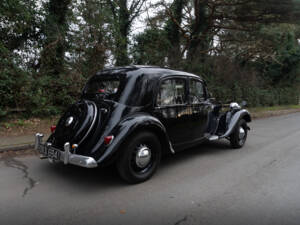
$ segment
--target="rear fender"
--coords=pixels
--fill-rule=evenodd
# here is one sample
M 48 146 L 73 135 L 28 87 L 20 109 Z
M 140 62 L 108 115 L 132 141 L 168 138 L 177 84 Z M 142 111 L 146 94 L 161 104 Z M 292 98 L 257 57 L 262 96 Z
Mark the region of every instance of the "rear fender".
M 247 123 L 251 122 L 251 118 L 250 114 L 247 110 L 243 109 L 234 114 L 231 119 L 229 123 L 228 128 L 224 135 L 220 136 L 219 139 L 228 137 L 232 134 L 236 127 L 238 123 L 241 119 L 244 119 Z
M 142 114 L 138 115 L 135 115 L 128 117 L 119 123 L 113 130 L 112 134 L 114 135 L 114 139 L 112 143 L 108 146 L 103 155 L 99 158 L 98 163 L 102 163 L 104 161 L 109 161 L 115 155 L 120 153 L 124 149 L 120 149 L 121 145 L 129 138 L 136 132 L 143 130 L 147 130 L 151 131 L 156 134 L 160 141 L 162 145 L 163 151 L 175 153 L 173 149 L 165 128 L 161 122 L 156 118 L 146 114 Z

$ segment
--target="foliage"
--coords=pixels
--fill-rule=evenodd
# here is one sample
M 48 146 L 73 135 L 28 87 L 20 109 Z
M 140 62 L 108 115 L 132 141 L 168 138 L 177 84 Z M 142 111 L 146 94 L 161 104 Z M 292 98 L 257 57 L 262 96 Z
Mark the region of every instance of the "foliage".
M 35 0 L 2 0 L 0 3 L 0 40 L 3 46 L 4 46 L 10 51 L 21 48 L 28 39 L 29 38 L 33 38 L 38 35 L 39 25 L 39 15 L 40 13 L 37 8 L 37 4 Z
M 108 5 L 112 15 L 112 20 L 111 22 L 113 30 L 114 43 L 115 47 L 111 50 L 113 50 L 116 62 L 115 64 L 118 66 L 126 65 L 130 64 L 130 60 L 128 54 L 129 35 L 133 22 L 140 14 L 143 6 L 146 0 L 117 0 L 111 1 L 113 0 L 107 0 Z
M 143 0 L 80 0 L 76 1 L 66 0 L 1 0 L 0 5 L 0 118 L 13 111 L 24 110 L 28 116 L 47 116 L 61 113 L 66 107 L 78 98 L 86 80 L 104 67 L 110 65 L 145 64 L 171 67 L 188 71 L 201 75 L 207 82 L 210 90 L 218 100 L 223 102 L 247 100 L 250 106 L 268 106 L 298 103 L 299 97 L 300 47 L 299 48 L 300 29 L 296 22 L 300 19 L 300 1 L 286 0 L 228 0 L 224 1 L 206 0 L 158 0 L 156 4 Z M 133 32 L 136 20 L 145 25 L 144 30 L 138 33 Z
M 81 91 L 86 79 L 80 75 L 76 74 L 70 74 L 68 75 L 64 74 L 60 74 L 58 79 L 53 80 L 51 76 L 43 76 L 35 80 L 32 85 L 30 91 L 31 95 L 29 96 L 31 100 L 27 110 L 31 109 L 31 114 L 37 116 L 37 115 L 44 116 L 55 115 L 60 113 L 65 110 L 65 107 L 71 104 L 80 97 Z
M 91 0 L 85 0 L 78 3 L 73 3 L 72 7 L 73 11 L 72 22 L 78 26 L 71 27 L 67 37 L 69 44 L 68 66 L 74 72 L 81 74 L 85 77 L 88 77 L 94 74 L 106 65 L 108 58 L 108 52 L 112 47 L 112 34 L 111 15 L 107 8 L 105 1 Z
M 68 8 L 72 0 L 51 0 L 45 3 L 44 6 L 46 12 L 45 16 L 45 20 L 43 23 L 43 33 L 42 46 L 43 46 L 39 63 L 39 68 L 41 73 L 46 75 L 50 75 L 54 77 L 60 73 L 64 71 L 64 57 L 66 49 L 66 41 L 65 37 L 68 30 L 67 18 Z
M 299 100 L 299 89 L 296 85 L 290 84 L 286 86 L 277 87 L 269 86 L 254 66 L 250 65 L 244 66 L 237 63 L 237 62 L 225 57 L 211 57 L 207 63 L 209 64 L 208 69 L 204 73 L 200 73 L 205 79 L 209 85 L 209 89 L 213 94 L 214 97 L 221 102 L 230 103 L 228 102 L 235 101 L 240 102 L 245 99 L 250 107 L 263 106 L 268 106 L 292 104 L 298 104 Z
M 166 39 L 166 33 L 164 30 L 156 29 L 148 29 L 144 31 L 144 32 L 137 35 L 134 38 L 135 43 L 132 49 L 133 59 L 134 63 L 137 64 L 142 65 L 146 64 L 147 65 L 151 65 L 164 66 L 165 64 L 165 59 L 167 55 L 170 48 L 172 48 L 172 44 Z
M 28 99 L 27 92 L 27 83 L 30 82 L 30 78 L 29 74 L 25 71 L 19 68 L 16 64 L 19 59 L 15 54 L 11 53 L 8 49 L 4 47 L 0 41 L 0 56 L 2 60 L 0 62 L 0 117 L 6 115 L 8 108 L 23 108 L 24 104 Z
M 261 34 L 263 38 L 266 45 L 272 46 L 268 56 L 258 58 L 258 66 L 264 78 L 269 81 L 272 86 L 281 85 L 286 85 L 293 84 L 299 82 L 300 66 L 300 47 L 298 41 L 295 37 L 295 27 L 290 25 L 283 25 L 279 26 L 274 26 L 262 29 Z

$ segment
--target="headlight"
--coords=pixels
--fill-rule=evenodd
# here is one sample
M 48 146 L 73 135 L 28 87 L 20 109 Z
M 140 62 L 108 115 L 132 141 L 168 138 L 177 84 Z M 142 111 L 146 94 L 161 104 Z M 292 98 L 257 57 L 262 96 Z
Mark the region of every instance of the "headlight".
M 231 110 L 236 109 L 241 109 L 241 107 L 238 103 L 234 102 L 230 104 L 230 108 Z

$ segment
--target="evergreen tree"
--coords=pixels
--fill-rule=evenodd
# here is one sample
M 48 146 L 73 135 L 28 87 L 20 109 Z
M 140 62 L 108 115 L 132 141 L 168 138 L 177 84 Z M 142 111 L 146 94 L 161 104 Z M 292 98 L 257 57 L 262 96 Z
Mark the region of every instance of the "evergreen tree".
M 132 23 L 140 14 L 143 6 L 146 0 L 134 0 L 130 1 L 130 5 L 128 0 L 107 0 L 111 10 L 113 17 L 113 22 L 112 20 L 113 28 L 113 34 L 115 43 L 114 54 L 116 61 L 116 66 L 126 65 L 130 64 L 130 60 L 128 54 L 129 35 L 131 30 Z
M 67 14 L 69 11 L 69 6 L 72 0 L 51 0 L 45 4 L 46 15 L 45 21 L 43 25 L 43 35 L 44 33 L 43 46 L 40 61 L 40 72 L 43 74 L 48 74 L 52 76 L 57 77 L 60 73 L 64 71 L 64 59 L 66 48 L 66 35 L 69 28 L 67 20 Z

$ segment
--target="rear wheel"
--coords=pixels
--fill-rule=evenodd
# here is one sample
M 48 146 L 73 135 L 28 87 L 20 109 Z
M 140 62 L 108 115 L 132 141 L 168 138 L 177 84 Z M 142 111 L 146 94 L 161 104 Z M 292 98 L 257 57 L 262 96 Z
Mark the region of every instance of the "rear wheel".
M 117 162 L 117 168 L 120 175 L 123 179 L 129 183 L 139 183 L 148 180 L 155 172 L 160 162 L 161 158 L 161 145 L 159 139 L 154 134 L 150 132 L 145 131 L 140 133 L 139 133 L 134 136 L 123 144 L 123 149 L 121 149 L 123 152 Z
M 237 149 L 243 147 L 246 141 L 247 137 L 248 129 L 246 121 L 243 119 L 242 119 L 238 122 L 237 126 L 233 132 L 230 136 L 230 142 L 232 147 Z

